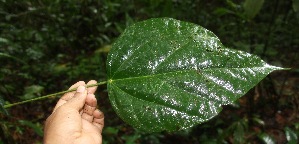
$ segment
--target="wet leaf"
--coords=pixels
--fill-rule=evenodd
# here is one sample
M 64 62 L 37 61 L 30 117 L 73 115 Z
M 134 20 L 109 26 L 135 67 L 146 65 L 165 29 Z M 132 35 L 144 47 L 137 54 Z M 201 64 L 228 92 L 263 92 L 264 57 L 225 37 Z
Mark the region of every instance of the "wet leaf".
M 109 97 L 113 107 L 117 114 L 126 122 L 138 129 L 149 132 L 156 132 L 165 130 L 170 131 L 185 129 L 206 121 L 217 115 L 221 110 L 221 106 L 229 104 L 235 101 L 253 87 L 268 74 L 274 70 L 282 69 L 267 64 L 259 58 L 244 52 L 225 48 L 217 37 L 213 33 L 198 25 L 169 18 L 156 18 L 137 23 L 126 29 L 116 42 L 113 45 L 107 60 L 108 87 Z

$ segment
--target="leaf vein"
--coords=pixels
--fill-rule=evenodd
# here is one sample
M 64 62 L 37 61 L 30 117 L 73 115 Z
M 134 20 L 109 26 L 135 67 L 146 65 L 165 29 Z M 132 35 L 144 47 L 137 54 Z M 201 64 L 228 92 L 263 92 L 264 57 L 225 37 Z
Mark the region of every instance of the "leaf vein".
M 187 114 L 191 116 L 199 116 L 197 115 L 191 114 L 187 112 L 182 111 L 174 107 L 168 106 L 162 103 L 160 103 L 156 101 L 152 101 L 140 98 L 141 97 L 134 96 L 134 95 L 127 92 L 117 86 L 117 85 L 113 84 L 116 88 L 117 87 L 117 88 L 125 93 L 126 93 L 130 96 L 140 100 L 143 101 L 144 101 L 156 104 L 157 105 L 159 105 L 163 107 L 172 109 L 179 112 Z

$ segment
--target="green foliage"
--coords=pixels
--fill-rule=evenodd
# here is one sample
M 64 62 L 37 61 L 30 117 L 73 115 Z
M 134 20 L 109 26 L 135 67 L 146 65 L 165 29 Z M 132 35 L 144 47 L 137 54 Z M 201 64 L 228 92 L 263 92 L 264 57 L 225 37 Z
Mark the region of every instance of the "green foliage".
M 265 133 L 261 133 L 260 135 L 259 133 L 259 138 L 266 144 L 275 144 L 275 141 L 272 137 Z
M 0 59 L 3 58 L 10 58 L 16 60 L 17 62 L 24 63 L 23 61 L 16 57 L 3 53 L 0 52 Z
M 299 11 L 299 0 L 293 0 L 292 6 L 293 6 L 294 11 L 298 13 Z
M 288 144 L 294 144 L 298 143 L 298 136 L 291 128 L 287 127 L 284 128 L 286 137 L 288 142 Z
M 234 123 L 229 127 L 232 129 L 234 138 L 233 141 L 234 139 L 234 143 L 245 143 L 245 139 L 246 141 L 245 137 L 244 139 L 246 131 L 248 131 L 248 124 L 246 119 L 241 119 L 241 120 Z
M 43 134 L 42 125 L 39 123 L 35 123 L 37 124 L 30 122 L 32 121 L 22 120 L 17 121 L 22 125 L 27 126 L 33 129 L 35 133 L 39 135 L 39 136 L 43 136 Z
M 299 18 L 299 0 L 293 0 L 292 6 L 294 11 L 296 12 L 297 18 L 298 20 Z
M 30 85 L 32 86 L 25 87 L 24 91 L 25 95 L 21 97 L 22 99 L 27 100 L 25 99 L 30 99 L 34 98 L 38 96 L 41 96 L 41 93 L 44 89 L 44 87 L 37 85 Z
M 281 68 L 270 66 L 257 57 L 244 52 L 225 48 L 214 34 L 200 26 L 189 23 L 167 18 L 157 18 L 148 20 L 135 24 L 128 28 L 113 45 L 107 59 L 108 87 L 109 96 L 113 106 L 117 113 L 123 120 L 137 128 L 145 131 L 154 132 L 166 130 L 171 131 L 181 130 L 206 121 L 217 115 L 221 110 L 221 106 L 229 104 L 233 102 L 242 96 L 268 74 L 273 71 Z
M 264 2 L 264 0 L 245 0 L 243 7 L 244 7 L 245 14 L 246 16 L 249 20 L 253 18 L 258 14 L 262 7 Z
M 7 111 L 4 107 L 5 101 L 4 101 L 2 96 L 0 94 L 0 113 L 4 113 L 4 114 L 8 115 L 8 112 Z

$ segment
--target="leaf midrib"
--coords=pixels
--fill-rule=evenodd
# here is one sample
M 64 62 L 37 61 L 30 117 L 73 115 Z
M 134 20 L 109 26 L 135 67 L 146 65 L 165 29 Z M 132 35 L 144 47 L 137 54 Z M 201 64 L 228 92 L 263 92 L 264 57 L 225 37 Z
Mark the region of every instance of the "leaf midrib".
M 183 70 L 171 72 L 167 72 L 155 74 L 151 74 L 142 76 L 129 77 L 125 78 L 113 79 L 113 77 L 109 79 L 109 83 L 111 83 L 115 81 L 121 81 L 125 80 L 138 79 L 149 78 L 159 76 L 171 74 L 182 73 L 193 72 L 200 71 L 200 72 L 209 70 L 213 69 L 211 70 L 226 69 L 224 70 L 231 69 L 240 69 L 240 70 L 244 69 L 248 69 L 263 68 L 277 68 L 277 67 L 262 65 L 264 66 L 258 67 L 249 67 L 241 68 L 243 67 L 239 68 L 208 68 L 200 70 L 191 69 L 187 70 Z

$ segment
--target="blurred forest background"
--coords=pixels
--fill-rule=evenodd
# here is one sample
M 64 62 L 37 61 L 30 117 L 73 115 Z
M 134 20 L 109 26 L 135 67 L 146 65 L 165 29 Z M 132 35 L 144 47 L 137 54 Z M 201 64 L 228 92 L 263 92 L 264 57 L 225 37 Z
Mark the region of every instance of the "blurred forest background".
M 227 47 L 246 51 L 257 55 L 270 64 L 277 66 L 293 68 L 289 71 L 274 71 L 243 97 L 232 105 L 224 106 L 223 110 L 218 116 L 207 122 L 186 130 L 171 133 L 165 132 L 148 134 L 134 129 L 122 121 L 113 111 L 109 102 L 105 85 L 98 88 L 97 95 L 99 108 L 105 113 L 105 127 L 103 133 L 104 143 L 118 143 L 122 144 L 141 143 L 157 144 L 162 143 L 247 143 L 285 143 L 294 144 L 298 143 L 299 125 L 299 7 L 299 0 L 161 0 L 43 0 L 0 0 L 0 121 L 0 143 L 42 143 L 43 129 L 43 123 L 50 114 L 58 98 L 52 98 L 16 106 L 5 110 L 2 105 L 45 95 L 68 89 L 70 85 L 80 80 L 86 81 L 93 79 L 100 81 L 106 79 L 105 60 L 113 42 L 128 26 L 136 22 L 154 17 L 169 17 L 198 24 L 214 32 Z

